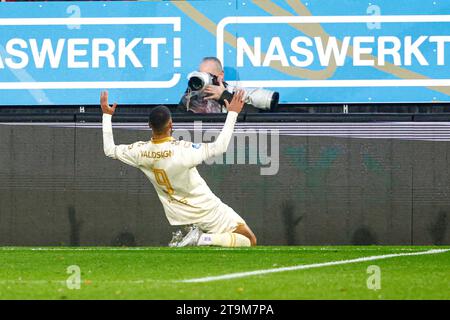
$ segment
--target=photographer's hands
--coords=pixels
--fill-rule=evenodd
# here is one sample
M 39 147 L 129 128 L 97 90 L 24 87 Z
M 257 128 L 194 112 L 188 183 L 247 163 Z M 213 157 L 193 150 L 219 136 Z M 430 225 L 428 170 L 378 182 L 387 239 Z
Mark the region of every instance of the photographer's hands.
M 233 111 L 239 113 L 242 109 L 244 105 L 244 100 L 245 92 L 242 90 L 238 90 L 234 93 L 233 98 L 230 103 L 226 100 L 224 100 L 226 106 L 228 111 Z
M 211 99 L 215 100 L 219 100 L 221 96 L 226 89 L 221 80 L 219 78 L 219 85 L 209 85 L 205 88 L 204 92 L 209 95 L 204 98 L 206 100 L 211 100 Z

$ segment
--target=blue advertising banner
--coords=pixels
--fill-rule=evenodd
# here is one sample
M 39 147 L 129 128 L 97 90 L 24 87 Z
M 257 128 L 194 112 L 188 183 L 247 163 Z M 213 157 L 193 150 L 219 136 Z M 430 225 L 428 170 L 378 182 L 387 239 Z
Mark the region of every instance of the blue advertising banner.
M 86 105 L 98 103 L 100 90 L 108 89 L 111 99 L 123 104 L 177 104 L 186 88 L 188 74 L 197 69 L 202 57 L 217 56 L 224 64 L 225 80 L 230 84 L 243 87 L 262 87 L 280 92 L 280 103 L 369 103 L 392 102 L 450 102 L 450 2 L 443 0 L 380 0 L 375 3 L 356 0 L 276 0 L 270 1 L 252 0 L 201 1 L 117 2 L 88 2 L 76 1 L 60 2 L 0 3 L 0 105 Z

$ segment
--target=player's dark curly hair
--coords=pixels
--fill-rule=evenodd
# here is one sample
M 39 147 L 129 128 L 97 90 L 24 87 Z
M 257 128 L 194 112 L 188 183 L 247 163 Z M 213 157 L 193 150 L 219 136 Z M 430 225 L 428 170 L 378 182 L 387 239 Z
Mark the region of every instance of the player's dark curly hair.
M 158 106 L 151 110 L 149 118 L 149 125 L 152 129 L 154 131 L 157 133 L 162 133 L 166 127 L 168 123 L 171 118 L 171 113 L 168 107 L 161 105 L 162 106 Z

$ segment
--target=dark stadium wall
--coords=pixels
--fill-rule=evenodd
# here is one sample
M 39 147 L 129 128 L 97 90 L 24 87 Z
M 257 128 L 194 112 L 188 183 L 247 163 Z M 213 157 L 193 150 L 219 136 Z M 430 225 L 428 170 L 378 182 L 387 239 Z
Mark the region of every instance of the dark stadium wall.
M 245 218 L 256 234 L 261 245 L 413 244 L 417 245 L 450 244 L 449 220 L 450 216 L 449 142 L 309 136 L 282 136 L 280 138 L 280 162 L 278 174 L 270 176 L 260 176 L 260 166 L 247 164 L 201 165 L 198 170 L 216 194 Z M 140 171 L 103 156 L 101 128 L 59 128 L 42 125 L 0 125 L 0 245 L 28 246 L 66 245 L 73 246 L 134 246 L 167 245 L 175 228 L 170 227 L 164 215 L 162 207 L 150 183 Z M 115 129 L 116 144 L 148 139 L 149 131 Z

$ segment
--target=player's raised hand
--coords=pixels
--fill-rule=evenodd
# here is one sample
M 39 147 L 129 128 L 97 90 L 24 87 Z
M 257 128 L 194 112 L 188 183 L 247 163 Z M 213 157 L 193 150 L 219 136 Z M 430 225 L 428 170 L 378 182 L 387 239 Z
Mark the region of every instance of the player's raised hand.
M 106 91 L 102 91 L 104 92 L 101 92 L 100 100 L 102 112 L 105 114 L 108 114 L 113 115 L 117 106 L 117 103 L 114 103 L 112 107 L 108 105 L 108 92 Z
M 230 103 L 226 100 L 225 99 L 225 104 L 227 108 L 228 111 L 233 111 L 238 113 L 242 110 L 244 103 L 244 98 L 245 92 L 242 90 L 237 90 L 234 94 L 232 99 Z

